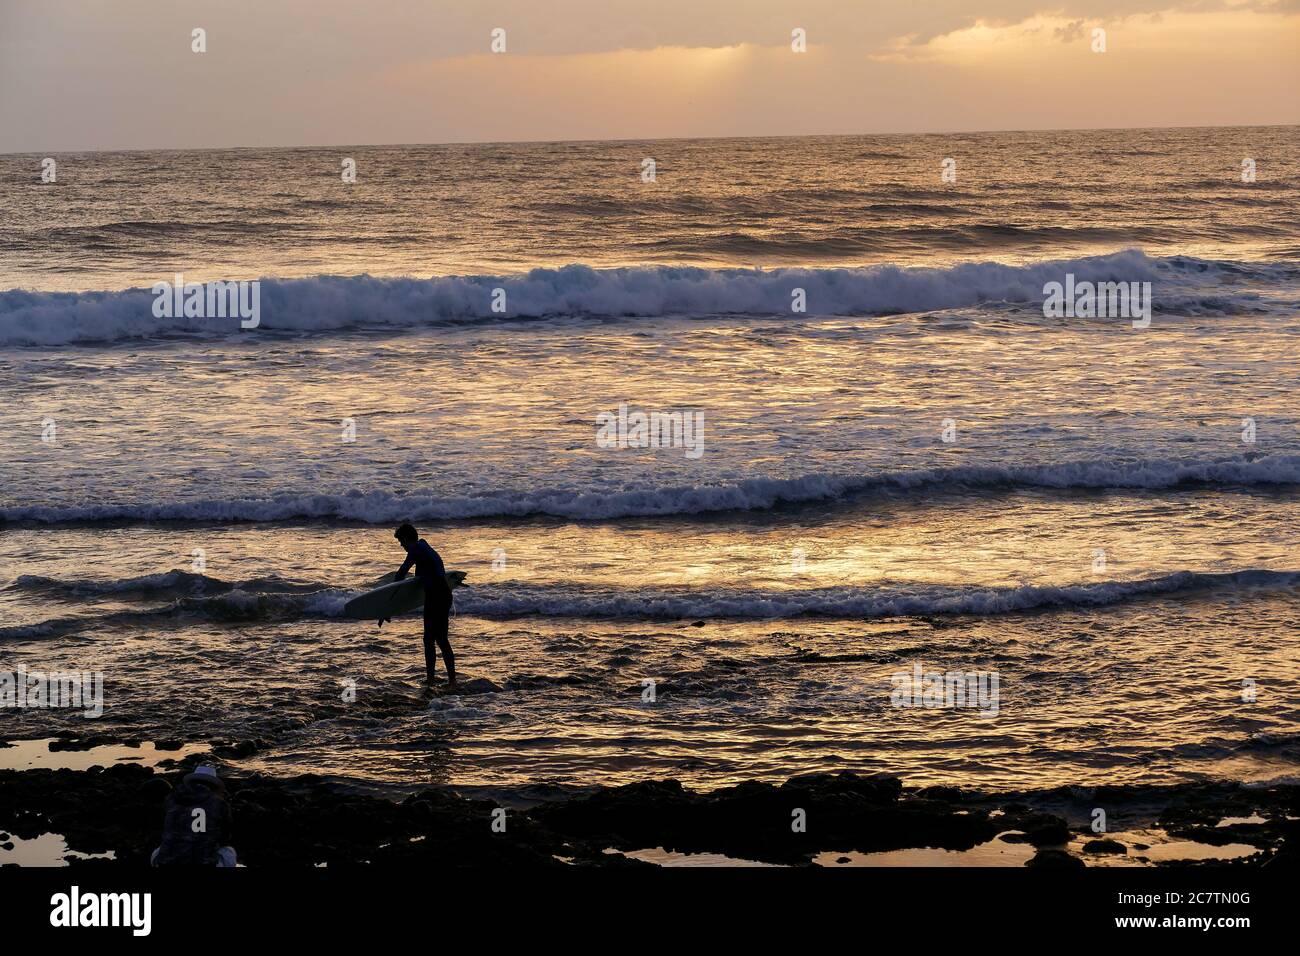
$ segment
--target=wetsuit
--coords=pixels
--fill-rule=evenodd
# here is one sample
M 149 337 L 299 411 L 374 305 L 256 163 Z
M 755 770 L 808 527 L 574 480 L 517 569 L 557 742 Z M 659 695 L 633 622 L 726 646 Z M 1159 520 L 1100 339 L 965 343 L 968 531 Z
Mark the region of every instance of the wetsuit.
M 403 579 L 412 565 L 425 590 L 423 626 L 423 638 L 427 677 L 432 683 L 436 666 L 435 646 L 441 650 L 449 679 L 455 681 L 455 661 L 448 637 L 448 619 L 452 604 L 452 593 L 445 577 L 445 567 L 440 556 L 425 540 L 420 539 L 407 552 L 407 557 L 396 574 L 395 580 Z

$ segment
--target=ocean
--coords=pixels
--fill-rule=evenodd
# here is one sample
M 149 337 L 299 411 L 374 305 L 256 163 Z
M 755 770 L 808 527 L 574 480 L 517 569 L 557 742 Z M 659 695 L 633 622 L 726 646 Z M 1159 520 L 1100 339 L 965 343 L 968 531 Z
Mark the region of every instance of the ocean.
M 6 735 L 219 745 L 230 767 L 279 775 L 306 773 L 397 793 L 439 782 L 474 792 L 531 793 L 671 777 L 701 789 L 827 770 L 890 771 L 910 784 L 1013 790 L 1075 785 L 1295 780 L 1300 759 L 1300 501 L 1300 129 L 1291 127 L 59 154 L 55 182 L 42 182 L 42 155 L 0 155 L 0 652 L 9 669 L 102 672 L 103 715 L 45 708 L 8 711 Z M 391 529 L 408 519 L 467 580 L 450 627 L 465 693 L 424 697 L 418 617 L 377 625 L 341 617 L 342 605 L 402 562 Z M 162 308 L 156 284 L 255 281 L 257 320 Z M 899 706 L 900 674 L 995 676 L 995 706 Z M 1151 296 L 1139 315 L 1053 314 L 1043 305 L 1049 284 L 1116 283 Z

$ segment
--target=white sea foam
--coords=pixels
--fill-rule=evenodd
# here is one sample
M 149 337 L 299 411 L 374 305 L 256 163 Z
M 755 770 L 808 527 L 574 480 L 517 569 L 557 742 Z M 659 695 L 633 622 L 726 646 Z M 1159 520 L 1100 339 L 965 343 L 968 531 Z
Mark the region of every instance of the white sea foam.
M 990 587 L 929 585 L 880 588 L 854 586 L 792 590 L 676 591 L 643 589 L 578 591 L 570 588 L 515 586 L 496 593 L 485 588 L 457 596 L 458 612 L 495 618 L 531 615 L 584 618 L 747 619 L 789 618 L 808 615 L 860 619 L 946 615 L 992 615 L 1050 607 L 1094 607 L 1171 593 L 1229 587 L 1275 590 L 1300 587 L 1300 572 L 1253 569 L 1234 572 L 1206 573 L 1183 571 L 1149 579 L 1125 580 L 1055 586 Z
M 642 267 L 598 270 L 581 264 L 511 276 L 455 276 L 425 279 L 326 276 L 261 280 L 260 330 L 326 331 L 367 328 L 409 328 L 449 323 L 557 316 L 768 315 L 791 314 L 791 290 L 801 287 L 806 292 L 808 313 L 863 315 L 914 312 L 972 306 L 987 302 L 1041 302 L 1044 284 L 1070 272 L 1080 281 L 1149 281 L 1221 268 L 1208 260 L 1193 271 L 1186 257 L 1164 260 L 1127 250 L 1107 255 L 1015 266 L 992 262 L 971 262 L 944 268 L 873 266 L 861 268 L 713 269 L 682 267 Z M 179 334 L 230 335 L 241 333 L 237 321 L 197 317 L 155 318 L 152 294 L 147 288 L 112 292 L 57 293 L 19 290 L 0 292 L 0 345 L 22 346 L 112 342 Z M 493 312 L 493 289 L 505 289 L 505 312 Z M 1236 272 L 1240 267 L 1225 262 L 1221 267 Z
M 1035 609 L 1095 607 L 1179 593 L 1230 588 L 1275 591 L 1300 588 L 1300 571 L 1248 569 L 1232 572 L 1177 572 L 1152 578 L 1041 586 L 912 585 L 862 586 L 858 585 L 800 589 L 732 589 L 606 588 L 571 585 L 486 585 L 456 592 L 456 613 L 490 618 L 539 617 L 623 619 L 776 619 L 809 616 L 854 619 L 956 615 L 995 615 Z M 165 606 L 82 619 L 65 618 L 0 629 L 0 640 L 27 640 L 56 636 L 92 625 L 101 628 L 122 624 L 137 626 L 143 622 L 176 615 L 228 621 L 283 620 L 338 617 L 355 593 L 333 588 L 301 594 L 259 592 L 256 582 L 230 583 L 228 592 L 208 597 L 189 597 Z

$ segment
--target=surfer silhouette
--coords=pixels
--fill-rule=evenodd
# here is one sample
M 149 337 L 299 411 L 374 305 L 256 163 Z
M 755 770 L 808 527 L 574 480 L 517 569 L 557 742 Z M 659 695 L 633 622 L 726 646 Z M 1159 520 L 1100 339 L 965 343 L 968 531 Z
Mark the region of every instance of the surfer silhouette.
M 428 684 L 434 684 L 436 664 L 435 646 L 441 650 L 450 685 L 456 682 L 455 660 L 448 636 L 449 615 L 452 604 L 452 593 L 446 579 L 445 566 L 439 554 L 422 538 L 411 524 L 405 523 L 397 528 L 394 536 L 407 552 L 407 557 L 395 575 L 394 580 L 403 580 L 412 565 L 424 588 L 423 640 Z

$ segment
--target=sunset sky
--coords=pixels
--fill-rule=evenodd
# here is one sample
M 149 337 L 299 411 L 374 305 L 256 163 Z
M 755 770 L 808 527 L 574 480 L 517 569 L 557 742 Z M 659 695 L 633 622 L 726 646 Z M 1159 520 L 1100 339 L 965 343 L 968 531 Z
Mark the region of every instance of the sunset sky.
M 0 6 L 0 153 L 88 149 L 446 142 L 1158 126 L 1294 124 L 1300 121 L 1300 4 L 1297 0 L 865 0 L 474 0 L 224 0 L 220 3 L 179 0 L 5 0 Z M 207 53 L 191 52 L 191 30 L 206 29 Z M 490 53 L 491 30 L 506 30 L 506 53 Z M 791 51 L 793 29 L 806 30 L 807 53 Z M 1092 52 L 1092 30 L 1106 30 L 1106 53 Z

